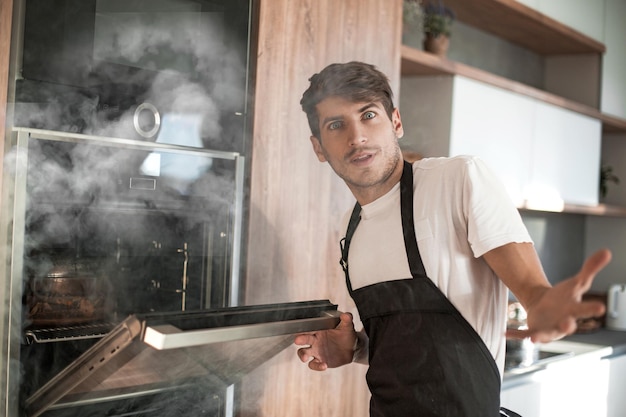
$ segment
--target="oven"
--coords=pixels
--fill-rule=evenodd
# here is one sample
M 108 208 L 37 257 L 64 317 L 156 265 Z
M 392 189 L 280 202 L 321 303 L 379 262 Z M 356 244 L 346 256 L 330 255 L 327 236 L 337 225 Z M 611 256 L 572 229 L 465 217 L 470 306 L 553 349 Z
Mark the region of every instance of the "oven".
M 244 171 L 244 159 L 240 154 L 177 145 L 32 129 L 16 128 L 16 142 L 10 157 L 15 165 L 13 201 L 11 273 L 15 299 L 22 302 L 11 311 L 19 313 L 21 339 L 19 349 L 20 374 L 14 382 L 19 385 L 19 399 L 23 402 L 54 376 L 111 331 L 129 315 L 208 310 L 238 305 L 238 300 Z M 224 386 L 220 386 L 211 391 L 221 399 Z
M 197 149 L 174 145 L 27 129 L 17 129 L 18 133 L 14 153 L 16 168 L 13 259 L 22 259 L 23 266 L 15 265 L 14 271 L 25 275 L 24 295 L 28 310 L 23 320 L 34 325 L 69 324 L 122 317 L 130 313 L 158 311 L 172 311 L 236 305 L 243 202 L 244 158 L 237 153 Z
M 293 343 L 293 334 L 335 327 L 339 323 L 337 307 L 326 299 L 256 306 L 239 306 L 245 158 L 237 153 L 163 143 L 15 127 L 15 143 L 8 160 L 13 161 L 12 224 L 10 276 L 11 323 L 14 329 L 8 352 L 7 398 L 9 415 L 22 417 L 101 416 L 165 416 L 181 414 L 232 417 L 236 411 L 237 382 L 247 373 Z
M 243 152 L 243 120 L 246 110 L 249 55 L 250 0 L 19 0 L 15 6 L 21 13 L 14 26 L 20 43 L 17 47 L 15 93 L 15 126 L 150 141 L 157 141 L 169 118 L 185 114 L 191 127 L 198 130 L 197 145 L 205 148 Z

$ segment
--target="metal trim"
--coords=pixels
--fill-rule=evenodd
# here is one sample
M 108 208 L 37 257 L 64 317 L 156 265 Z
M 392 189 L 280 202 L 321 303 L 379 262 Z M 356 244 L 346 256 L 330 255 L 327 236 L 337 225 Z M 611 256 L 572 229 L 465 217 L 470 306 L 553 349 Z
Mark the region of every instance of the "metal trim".
M 136 132 L 142 136 L 148 139 L 152 138 L 156 135 L 160 128 L 161 123 L 161 119 L 160 114 L 158 110 L 153 104 L 146 102 L 139 104 L 135 110 L 133 117 L 133 124 Z M 140 123 L 141 111 L 147 111 L 151 114 L 154 119 L 154 124 L 151 129 L 147 130 L 143 129 Z
M 31 138 L 58 141 L 80 143 L 88 143 L 132 149 L 145 150 L 164 150 L 182 154 L 197 155 L 231 160 L 235 160 L 241 156 L 238 152 L 234 152 L 220 151 L 202 148 L 194 148 L 177 145 L 140 141 L 129 139 L 89 135 L 74 133 L 53 131 L 49 130 L 16 127 L 12 129 L 18 132 L 18 134 L 23 133 L 29 134 Z
M 301 333 L 318 330 L 322 328 L 334 328 L 338 322 L 339 312 L 325 312 L 321 317 L 274 322 L 200 330 L 184 331 L 169 324 L 146 327 L 143 338 L 143 342 L 158 350 L 165 350 L 191 347 L 215 343 L 237 341 L 258 338 Z
M 69 367 L 58 374 L 33 395 L 26 400 L 26 407 L 28 416 L 37 417 L 52 405 L 60 400 L 70 391 L 105 366 L 122 351 L 133 343 L 142 330 L 144 323 L 132 315 L 126 320 L 88 351 Z M 78 378 L 69 376 L 75 375 L 75 369 L 80 369 L 81 373 Z
M 242 156 L 238 156 L 235 161 L 236 165 L 236 175 L 235 182 L 236 186 L 235 199 L 233 230 L 231 265 L 231 276 L 229 284 L 229 307 L 239 306 L 240 274 L 241 241 L 243 214 L 244 185 L 245 167 L 245 158 Z

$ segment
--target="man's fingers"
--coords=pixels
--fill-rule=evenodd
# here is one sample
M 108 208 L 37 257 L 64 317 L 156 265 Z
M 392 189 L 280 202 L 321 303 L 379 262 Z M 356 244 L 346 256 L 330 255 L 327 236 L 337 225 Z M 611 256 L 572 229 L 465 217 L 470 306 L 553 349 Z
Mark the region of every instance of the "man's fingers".
M 325 371 L 328 367 L 326 363 L 320 361 L 316 358 L 315 358 L 309 362 L 308 367 L 311 369 L 315 371 Z
M 608 249 L 603 249 L 596 252 L 586 259 L 583 265 L 579 274 L 579 282 L 583 285 L 585 290 L 589 288 L 596 274 L 606 266 L 611 260 L 612 254 Z
M 348 312 L 345 312 L 340 314 L 340 321 L 336 328 L 337 329 L 342 329 L 351 328 L 353 329 L 354 327 L 352 314 Z
M 597 301 L 587 301 L 580 304 L 576 313 L 576 319 L 583 319 L 595 317 L 598 317 L 604 314 L 606 309 L 604 303 Z
M 313 345 L 317 338 L 316 337 L 314 333 L 307 333 L 305 334 L 301 334 L 297 335 L 294 339 L 294 343 L 297 345 L 302 346 L 308 345 L 309 346 Z
M 311 348 L 302 348 L 297 350 L 297 354 L 300 360 L 304 363 L 308 363 L 308 367 L 313 370 L 318 371 L 325 371 L 328 367 L 327 363 L 323 361 L 319 358 L 312 356 Z
M 297 354 L 301 361 L 305 363 L 312 357 L 309 353 L 309 348 L 300 348 L 299 350 L 298 348 Z

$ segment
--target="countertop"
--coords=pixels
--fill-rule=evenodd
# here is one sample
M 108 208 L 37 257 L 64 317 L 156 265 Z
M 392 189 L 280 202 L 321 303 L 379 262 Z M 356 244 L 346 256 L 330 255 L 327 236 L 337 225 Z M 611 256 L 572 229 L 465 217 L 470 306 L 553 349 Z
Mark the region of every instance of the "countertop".
M 603 328 L 590 332 L 574 334 L 563 339 L 563 340 L 580 343 L 592 344 L 596 345 L 609 346 L 613 348 L 612 356 L 618 356 L 616 355 L 626 354 L 626 331 L 608 330 L 610 329 Z
M 601 328 L 596 330 L 588 332 L 574 334 L 557 341 L 541 345 L 539 349 L 545 351 L 563 353 L 563 355 L 553 357 L 548 360 L 532 365 L 505 371 L 504 374 L 502 388 L 505 389 L 516 385 L 528 378 L 532 378 L 534 374 L 545 369 L 553 364 L 588 358 L 597 359 L 608 358 L 626 354 L 626 331 L 618 331 Z

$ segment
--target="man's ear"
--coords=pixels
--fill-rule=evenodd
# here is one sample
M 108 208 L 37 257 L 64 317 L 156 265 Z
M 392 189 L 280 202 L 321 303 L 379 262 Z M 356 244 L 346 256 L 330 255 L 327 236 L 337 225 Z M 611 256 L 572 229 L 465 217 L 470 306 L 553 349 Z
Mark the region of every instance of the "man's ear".
M 402 138 L 404 134 L 401 118 L 401 116 L 398 108 L 397 107 L 393 109 L 392 116 L 392 121 L 393 129 L 398 139 Z
M 310 135 L 310 140 L 314 151 L 317 156 L 319 161 L 321 162 L 325 162 L 327 161 L 324 154 L 322 150 L 321 144 L 318 138 L 312 135 L 311 137 Z

